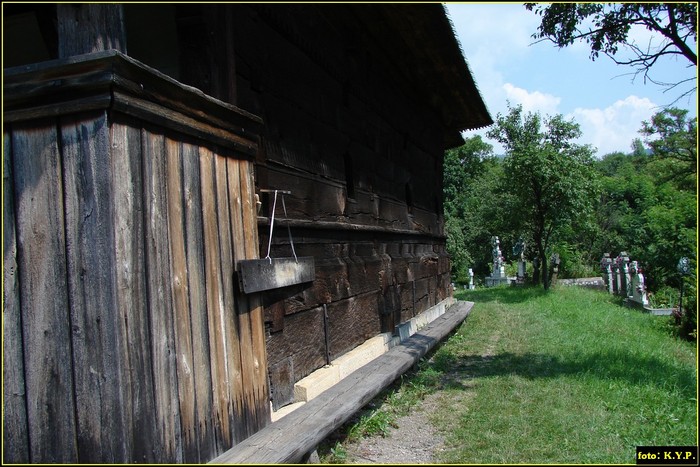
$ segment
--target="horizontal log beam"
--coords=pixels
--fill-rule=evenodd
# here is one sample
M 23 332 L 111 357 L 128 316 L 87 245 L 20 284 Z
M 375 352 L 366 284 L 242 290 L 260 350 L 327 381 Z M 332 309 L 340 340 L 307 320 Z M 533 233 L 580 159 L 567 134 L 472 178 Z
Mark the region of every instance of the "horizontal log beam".
M 272 423 L 211 461 L 214 464 L 259 464 L 298 463 L 330 434 L 416 363 L 453 330 L 466 319 L 473 306 L 473 302 L 456 302 L 440 317 L 402 343 L 351 374 L 329 389 L 278 421 Z
M 375 225 L 358 224 L 346 222 L 312 220 L 300 219 L 276 219 L 275 222 L 277 228 L 286 227 L 297 229 L 360 232 L 366 232 L 374 234 L 388 234 L 431 239 L 442 241 L 446 240 L 446 235 L 434 234 L 421 231 L 394 228 Z M 269 229 L 270 220 L 268 217 L 258 216 L 258 227 Z
M 5 69 L 3 87 L 3 114 L 5 122 L 16 122 L 65 115 L 94 110 L 112 110 L 231 149 L 250 157 L 256 154 L 259 134 L 263 126 L 263 119 L 237 107 L 204 94 L 198 89 L 185 85 L 142 63 L 115 50 L 100 52 Z

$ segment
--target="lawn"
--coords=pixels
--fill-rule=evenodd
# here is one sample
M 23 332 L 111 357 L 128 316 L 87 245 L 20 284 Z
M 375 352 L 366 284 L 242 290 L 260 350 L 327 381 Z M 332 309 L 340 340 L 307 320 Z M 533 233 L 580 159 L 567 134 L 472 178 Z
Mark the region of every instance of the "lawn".
M 364 420 L 386 419 L 386 423 L 393 423 L 389 415 L 407 413 L 406 401 L 415 401 L 428 392 L 438 392 L 438 408 L 431 415 L 432 422 L 446 436 L 446 450 L 440 453 L 440 462 L 474 464 L 622 463 L 635 464 L 636 446 L 680 446 L 697 445 L 697 345 L 674 338 L 668 327 L 669 317 L 654 316 L 621 306 L 615 298 L 603 292 L 575 287 L 561 287 L 547 292 L 537 288 L 500 287 L 459 292 L 456 298 L 475 302 L 472 312 L 463 324 L 411 373 L 371 405 L 385 417 L 363 415 Z M 361 421 L 351 429 L 355 433 L 363 433 Z

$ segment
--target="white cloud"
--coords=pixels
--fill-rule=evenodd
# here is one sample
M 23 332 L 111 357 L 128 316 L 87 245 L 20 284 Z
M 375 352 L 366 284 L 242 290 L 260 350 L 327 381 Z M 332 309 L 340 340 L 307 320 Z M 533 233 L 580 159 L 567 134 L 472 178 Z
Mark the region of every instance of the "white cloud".
M 566 116 L 567 119 L 572 118 L 580 125 L 583 135 L 579 142 L 583 144 L 590 144 L 597 149 L 597 156 L 601 157 L 615 151 L 629 152 L 634 139 L 640 138 L 639 131 L 642 125 L 642 121 L 650 119 L 652 115 L 659 111 L 659 107 L 647 98 L 641 98 L 633 95 L 617 101 L 604 109 L 596 108 L 577 108 L 570 114 Z
M 536 91 L 531 92 L 515 86 L 510 83 L 503 84 L 503 90 L 507 99 L 513 106 L 521 104 L 524 112 L 540 113 L 542 116 L 558 114 L 557 109 L 561 99 L 553 95 Z

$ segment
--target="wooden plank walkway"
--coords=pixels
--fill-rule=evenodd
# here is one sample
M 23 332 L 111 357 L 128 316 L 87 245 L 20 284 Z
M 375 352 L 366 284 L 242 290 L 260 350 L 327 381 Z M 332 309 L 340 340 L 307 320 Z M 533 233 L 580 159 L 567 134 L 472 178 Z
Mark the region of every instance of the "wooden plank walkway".
M 402 343 L 346 377 L 337 384 L 293 412 L 279 420 L 270 424 L 211 461 L 210 464 L 258 464 L 299 463 L 310 453 L 331 433 L 417 362 L 439 342 L 466 319 L 474 303 L 457 301 L 444 314 Z

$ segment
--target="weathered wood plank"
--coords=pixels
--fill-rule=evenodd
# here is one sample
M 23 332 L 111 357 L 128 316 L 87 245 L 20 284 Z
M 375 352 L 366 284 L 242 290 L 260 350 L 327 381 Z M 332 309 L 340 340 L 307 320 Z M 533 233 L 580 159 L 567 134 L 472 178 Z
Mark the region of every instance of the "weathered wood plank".
M 63 157 L 66 228 L 66 246 L 71 319 L 73 361 L 78 437 L 78 453 L 80 462 L 109 463 L 129 462 L 125 440 L 122 396 L 123 380 L 123 340 L 120 336 L 119 317 L 116 313 L 113 273 L 115 267 L 112 249 L 114 242 L 111 169 L 108 120 L 105 112 L 82 117 L 67 117 L 61 120 L 61 146 Z
M 160 449 L 158 445 L 157 426 L 153 422 L 156 417 L 154 403 L 153 368 L 147 299 L 144 211 L 142 168 L 142 149 L 140 129 L 127 122 L 113 122 L 111 129 L 112 165 L 112 186 L 117 187 L 114 194 L 114 244 L 116 287 L 116 312 L 119 316 L 121 329 L 123 357 L 129 368 L 125 375 L 123 407 L 129 459 L 147 463 L 154 463 L 160 460 Z
M 42 126 L 27 127 L 17 124 L 13 129 L 12 141 L 15 182 L 19 282 L 22 309 L 23 343 L 29 433 L 31 433 L 30 460 L 34 462 L 54 462 L 73 463 L 78 461 L 77 451 L 73 377 L 71 369 L 68 286 L 66 276 L 63 195 L 58 137 L 55 125 L 50 122 Z
M 229 394 L 229 404 L 227 412 L 232 433 L 231 446 L 244 438 L 245 434 L 238 428 L 237 423 L 243 416 L 240 396 L 245 390 L 241 376 L 241 352 L 248 351 L 241 348 L 239 340 L 238 322 L 236 316 L 236 301 L 234 297 L 234 257 L 232 239 L 231 217 L 237 215 L 237 206 L 230 199 L 230 190 L 228 182 L 227 158 L 216 154 L 214 161 L 217 195 L 217 211 L 219 234 L 223 300 L 223 322 L 224 340 L 226 352 L 226 370 Z M 236 165 L 239 161 L 231 160 L 231 165 Z
M 174 321 L 174 339 L 177 367 L 177 385 L 182 436 L 183 461 L 187 462 L 199 462 L 197 431 L 195 418 L 196 402 L 196 394 L 194 388 L 194 365 L 189 298 L 184 217 L 184 200 L 182 186 L 182 167 L 180 145 L 176 140 L 165 137 L 165 151 L 167 182 L 167 197 L 168 225 L 171 262 L 170 276 Z
M 196 425 L 199 443 L 199 452 L 200 462 L 215 456 L 216 444 L 212 407 L 212 371 L 211 367 L 204 263 L 206 255 L 204 249 L 202 209 L 202 197 L 199 154 L 197 147 L 183 142 L 182 148 L 183 180 L 188 278 L 191 314 L 193 366 L 196 400 Z
M 308 453 L 314 450 L 321 441 L 413 365 L 467 318 L 474 303 L 468 302 L 457 302 L 440 317 L 402 343 L 346 377 L 337 384 L 286 416 L 266 427 L 211 461 L 212 464 L 298 463 Z
M 218 451 L 231 444 L 231 428 L 229 424 L 228 409 L 230 402 L 230 396 L 227 378 L 225 332 L 223 326 L 224 318 L 222 280 L 220 266 L 220 249 L 216 201 L 216 179 L 214 171 L 214 155 L 208 148 L 199 147 L 203 221 L 207 310 L 213 398 L 214 428 Z
M 156 417 L 155 422 L 158 427 L 159 443 L 163 450 L 160 462 L 182 462 L 181 423 L 179 412 L 177 369 L 174 337 L 173 308 L 170 275 L 171 269 L 169 225 L 167 207 L 167 176 L 165 164 L 165 137 L 142 129 L 144 169 L 144 212 L 147 221 L 145 227 L 148 297 L 152 343 L 154 388 Z
M 115 49 L 126 53 L 126 33 L 123 15 L 123 5 L 117 4 L 57 4 L 58 53 L 60 58 L 67 57 L 111 49 Z
M 226 147 L 232 147 L 244 154 L 253 155 L 257 149 L 257 143 L 250 139 L 239 136 L 227 129 L 222 129 L 207 122 L 198 120 L 180 112 L 167 108 L 155 103 L 118 91 L 114 91 L 113 109 L 153 122 L 158 125 L 178 131 Z
M 238 262 L 242 291 L 246 293 L 252 293 L 275 289 L 308 282 L 312 282 L 315 278 L 314 257 L 301 257 L 299 258 L 275 258 L 255 260 L 243 260 Z
M 17 250 L 13 171 L 11 149 L 11 131 L 5 130 L 3 137 L 3 284 L 3 463 L 29 463 L 29 441 L 27 427 L 26 396 L 23 355 L 23 343 L 20 300 L 20 291 Z
M 242 432 L 243 439 L 255 432 L 256 428 L 255 419 L 256 415 L 254 399 L 255 389 L 255 363 L 253 355 L 253 340 L 251 334 L 250 297 L 238 293 L 236 303 L 236 308 L 237 327 L 239 335 L 238 341 L 241 348 L 241 392 L 239 396 L 241 403 L 240 418 L 237 422 L 237 426 Z M 246 238 L 253 233 L 246 230 L 244 223 L 244 210 L 246 206 L 244 198 L 248 194 L 243 192 L 243 180 L 246 176 L 246 167 L 237 162 L 228 164 L 229 197 L 234 208 L 231 219 L 234 265 L 241 260 L 249 258 L 246 248 Z
M 251 352 L 253 360 L 253 386 L 252 403 L 249 409 L 254 411 L 254 431 L 257 431 L 268 424 L 271 418 L 269 400 L 269 390 L 267 368 L 266 344 L 262 301 L 259 295 L 249 296 L 248 310 L 250 315 Z M 245 244 L 245 259 L 259 259 L 259 253 L 254 178 L 254 168 L 252 162 L 240 161 L 241 202 L 242 221 Z M 245 349 L 249 347 L 241 347 Z

